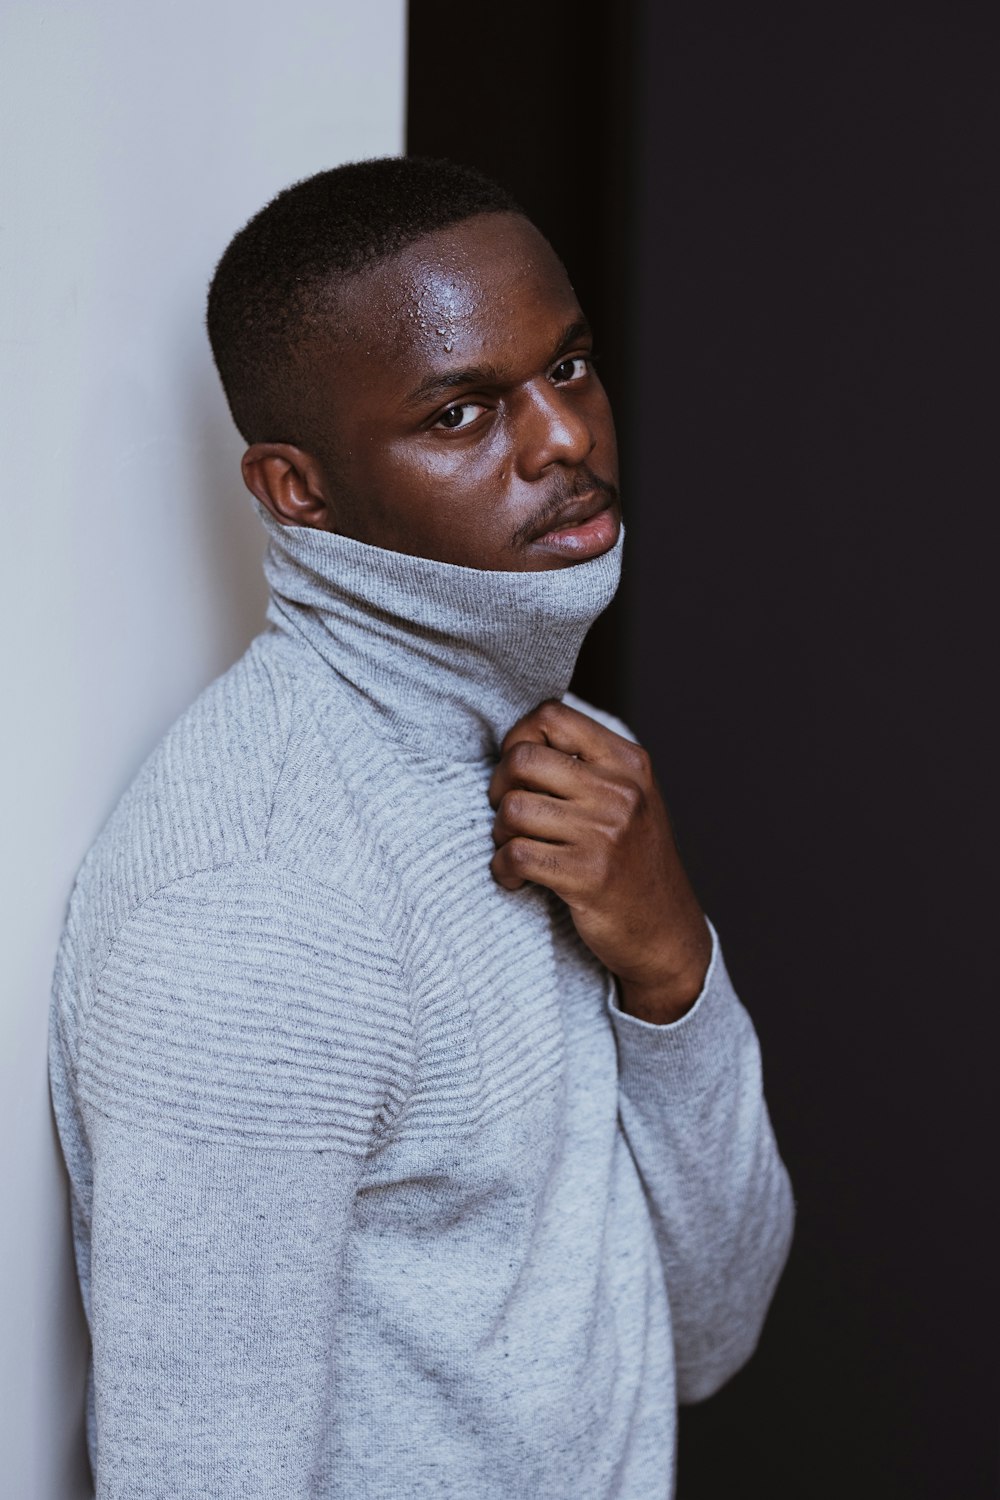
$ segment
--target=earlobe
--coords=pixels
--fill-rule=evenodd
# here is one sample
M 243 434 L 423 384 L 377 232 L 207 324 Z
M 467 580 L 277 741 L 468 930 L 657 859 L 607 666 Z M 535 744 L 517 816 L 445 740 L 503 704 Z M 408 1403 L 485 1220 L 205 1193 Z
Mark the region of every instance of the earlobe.
M 293 445 L 276 443 L 254 443 L 246 450 L 241 465 L 244 482 L 249 490 L 281 524 L 309 526 L 318 529 L 331 529 L 331 514 L 318 466 L 311 456 Z

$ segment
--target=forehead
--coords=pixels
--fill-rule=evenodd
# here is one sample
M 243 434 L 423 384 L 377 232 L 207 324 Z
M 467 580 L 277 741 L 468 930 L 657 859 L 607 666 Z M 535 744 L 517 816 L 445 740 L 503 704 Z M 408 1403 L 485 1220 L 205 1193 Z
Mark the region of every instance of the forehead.
M 553 331 L 580 317 L 578 302 L 563 267 L 541 232 L 518 214 L 484 214 L 420 238 L 394 256 L 347 282 L 341 301 L 348 358 L 384 366 L 388 357 L 402 380 L 422 376 L 460 361 L 487 359 L 492 363 L 530 359 L 535 345 L 548 345 Z

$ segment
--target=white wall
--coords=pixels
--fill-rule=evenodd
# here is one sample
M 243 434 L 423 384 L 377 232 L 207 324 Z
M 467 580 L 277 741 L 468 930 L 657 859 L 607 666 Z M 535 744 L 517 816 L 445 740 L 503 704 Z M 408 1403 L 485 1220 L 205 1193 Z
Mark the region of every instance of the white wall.
M 3 984 L 0 1011 L 0 1491 L 19 1500 L 66 1500 L 85 1494 L 82 1425 L 85 1344 L 72 1271 L 65 1190 L 48 1104 L 45 1051 L 52 960 L 71 880 L 87 847 L 141 761 L 177 713 L 241 652 L 262 621 L 261 532 L 238 473 L 239 444 L 217 385 L 202 327 L 204 287 L 230 235 L 279 188 L 324 166 L 403 149 L 404 0 L 181 0 L 149 5 L 127 0 L 3 0 L 0 4 L 0 424 L 0 625 L 4 656 L 1 741 Z

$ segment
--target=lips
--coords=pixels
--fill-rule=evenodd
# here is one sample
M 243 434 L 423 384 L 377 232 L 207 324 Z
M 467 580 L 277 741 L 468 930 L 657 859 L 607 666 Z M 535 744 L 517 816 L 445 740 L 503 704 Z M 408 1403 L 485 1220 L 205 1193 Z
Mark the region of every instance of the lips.
M 617 503 L 614 499 L 609 500 L 600 490 L 566 505 L 548 525 L 548 529 L 534 539 L 532 550 L 554 560 L 548 566 L 557 566 L 590 560 L 609 550 L 618 540 L 620 525 Z
M 608 496 L 594 489 L 585 495 L 573 497 L 561 508 L 554 518 L 550 518 L 532 537 L 531 541 L 538 541 L 584 524 L 609 507 L 611 502 Z

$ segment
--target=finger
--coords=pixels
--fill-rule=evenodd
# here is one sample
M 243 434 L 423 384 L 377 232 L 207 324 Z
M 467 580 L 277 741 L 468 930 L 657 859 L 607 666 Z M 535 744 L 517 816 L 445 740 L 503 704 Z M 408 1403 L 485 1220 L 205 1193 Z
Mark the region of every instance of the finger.
M 576 830 L 575 805 L 569 802 L 516 788 L 504 794 L 499 804 L 492 832 L 494 841 L 499 846 L 511 839 L 520 836 L 556 843 L 572 843 Z
M 597 764 L 619 764 L 623 759 L 628 762 L 638 747 L 631 741 L 600 724 L 589 716 L 554 699 L 545 701 L 516 723 L 506 735 L 501 746 L 501 755 L 520 740 L 547 745 L 568 755 L 574 755 Z
M 495 880 L 506 889 L 513 890 L 520 888 L 527 881 L 547 887 L 559 894 L 566 882 L 566 856 L 558 846 L 521 837 L 511 839 L 498 849 L 491 862 L 490 868 Z
M 585 788 L 586 773 L 581 761 L 541 743 L 524 740 L 513 744 L 500 760 L 491 777 L 488 793 L 490 804 L 495 808 L 507 792 L 516 786 L 558 797 L 570 798 L 581 795 Z

